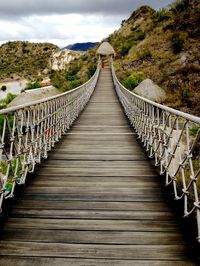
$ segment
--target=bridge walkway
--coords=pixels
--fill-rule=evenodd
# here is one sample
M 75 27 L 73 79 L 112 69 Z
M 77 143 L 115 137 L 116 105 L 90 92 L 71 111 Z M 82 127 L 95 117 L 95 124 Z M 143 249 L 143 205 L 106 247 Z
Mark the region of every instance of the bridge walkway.
M 183 265 L 195 265 L 187 258 L 187 249 L 179 228 L 170 209 L 164 201 L 163 193 L 160 187 L 160 179 L 155 172 L 137 141 L 135 134 L 130 127 L 116 96 L 113 86 L 110 69 L 103 69 L 94 94 L 90 102 L 75 123 L 73 127 L 50 154 L 49 158 L 39 167 L 34 178 L 27 187 L 24 194 L 14 206 L 11 214 L 0 233 L 1 237 L 0 246 L 0 265 L 95 265 Z

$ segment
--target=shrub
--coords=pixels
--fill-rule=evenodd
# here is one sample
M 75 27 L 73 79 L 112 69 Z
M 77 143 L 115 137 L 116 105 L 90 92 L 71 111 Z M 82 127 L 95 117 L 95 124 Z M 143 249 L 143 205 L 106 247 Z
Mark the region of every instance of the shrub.
M 135 41 L 139 41 L 140 39 L 140 41 L 144 39 L 145 39 L 146 35 L 146 33 L 140 30 L 138 31 L 136 31 L 133 36 L 133 40 Z
M 194 126 L 190 128 L 190 134 L 194 136 L 196 136 L 198 132 L 200 129 L 200 127 L 198 126 Z
M 147 48 L 143 47 L 145 48 L 141 48 L 138 52 L 137 50 L 137 55 L 138 59 L 144 60 L 145 59 L 149 57 L 151 57 L 151 51 Z
M 97 66 L 97 64 L 95 63 L 90 63 L 88 67 L 88 77 L 91 78 L 94 74 L 96 70 Z
M 6 104 L 8 104 L 15 98 L 16 98 L 17 95 L 10 93 L 8 93 L 4 101 L 5 101 Z
M 123 56 L 127 55 L 132 46 L 131 44 L 125 44 L 127 45 L 123 45 L 120 52 L 119 52 L 121 56 Z
M 5 85 L 4 84 L 1 88 L 2 91 L 6 91 L 7 90 L 7 86 Z
M 200 28 L 195 28 L 191 29 L 188 33 L 189 37 L 194 38 L 200 38 Z
M 82 55 L 80 59 L 83 61 L 87 61 L 88 57 L 88 56 L 89 55 L 86 54 Z
M 0 130 L 2 133 L 4 122 L 5 117 L 2 115 L 0 115 Z
M 75 74 L 71 71 L 67 71 L 65 74 L 65 79 L 68 81 L 72 81 L 76 79 L 77 78 Z
M 177 0 L 171 5 L 172 9 L 173 10 L 177 13 L 181 12 L 185 10 L 189 7 L 189 0 Z
M 180 53 L 183 47 L 183 38 L 182 40 L 179 34 L 180 33 L 174 33 L 171 38 L 171 46 L 173 50 L 174 53 L 176 54 Z
M 25 90 L 33 89 L 40 88 L 42 87 L 38 81 L 31 83 L 29 83 L 27 84 Z
M 77 79 L 75 80 L 70 82 L 70 89 L 76 88 L 77 87 L 81 85 L 82 84 L 81 80 Z
M 4 102 L 6 101 L 1 100 L 0 103 L 0 110 L 6 108 L 7 106 L 8 105 Z
M 75 75 L 80 71 L 81 67 L 81 66 L 78 60 L 76 59 L 74 59 L 71 63 L 68 69 L 69 72 L 73 75 Z
M 122 19 L 121 26 L 123 26 L 126 21 L 125 18 L 123 21 Z
M 139 85 L 139 83 L 143 81 L 145 78 L 145 76 L 143 72 L 133 72 L 129 77 L 124 80 L 123 84 L 127 89 L 132 90 Z
M 186 87 L 186 89 L 185 87 L 182 91 L 182 97 L 184 97 L 184 98 L 189 96 L 190 92 L 190 89 Z
M 156 12 L 156 21 L 159 22 L 166 20 L 170 18 L 170 14 L 169 11 L 164 8 L 160 9 L 160 10 Z

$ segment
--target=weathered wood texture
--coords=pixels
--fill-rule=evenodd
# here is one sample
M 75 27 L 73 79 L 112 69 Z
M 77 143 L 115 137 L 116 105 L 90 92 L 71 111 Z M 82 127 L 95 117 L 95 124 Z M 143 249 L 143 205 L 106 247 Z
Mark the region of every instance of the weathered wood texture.
M 164 200 L 158 177 L 148 161 L 136 139 L 135 133 L 130 128 L 115 94 L 109 69 L 103 69 L 96 90 L 90 102 L 73 127 L 56 147 L 49 157 L 39 168 L 35 177 L 27 187 L 23 196 L 15 205 L 1 233 L 0 250 L 0 265 L 112 265 L 196 265 L 188 259 L 186 246 L 174 217 Z

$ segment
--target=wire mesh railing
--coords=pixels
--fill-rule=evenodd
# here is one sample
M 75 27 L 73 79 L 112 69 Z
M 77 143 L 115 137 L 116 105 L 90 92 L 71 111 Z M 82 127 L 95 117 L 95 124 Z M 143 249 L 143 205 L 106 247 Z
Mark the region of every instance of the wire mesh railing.
M 183 199 L 184 209 L 184 216 L 186 217 L 192 214 L 195 214 L 197 225 L 198 235 L 197 239 L 200 242 L 200 167 L 200 118 L 168 107 L 151 101 L 139 96 L 125 88 L 118 80 L 115 73 L 114 67 L 112 65 L 112 76 L 119 99 L 131 123 L 138 135 L 138 137 L 143 143 L 150 158 L 154 158 L 155 162 L 155 165 L 160 167 L 160 174 L 165 175 L 165 180 L 166 186 L 171 185 L 173 186 L 174 195 L 176 200 Z
M 24 184 L 28 173 L 34 172 L 36 164 L 40 163 L 42 158 L 47 158 L 48 153 L 60 139 L 63 134 L 65 134 L 79 114 L 83 109 L 89 100 L 97 83 L 100 69 L 98 67 L 93 77 L 86 83 L 70 91 L 61 94 L 28 104 L 6 109 L 0 111 L 0 211 L 2 208 L 3 199 L 13 197 L 16 185 Z

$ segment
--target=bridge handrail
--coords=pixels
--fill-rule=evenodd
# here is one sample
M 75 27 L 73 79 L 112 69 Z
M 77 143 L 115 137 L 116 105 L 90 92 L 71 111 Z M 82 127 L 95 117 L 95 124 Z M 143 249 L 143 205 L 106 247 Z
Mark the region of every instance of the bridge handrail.
M 143 143 L 150 158 L 154 158 L 155 162 L 155 165 L 160 167 L 160 174 L 165 175 L 165 182 L 166 186 L 172 185 L 176 201 L 177 200 L 183 199 L 184 209 L 184 216 L 187 217 L 193 213 L 197 221 L 197 226 L 198 240 L 200 243 L 200 117 L 194 116 L 171 108 L 154 102 L 138 95 L 125 88 L 119 81 L 116 75 L 113 64 L 112 67 L 112 74 L 115 87 L 117 93 L 120 101 L 131 123 L 138 135 L 138 137 Z
M 76 91 L 87 86 L 89 84 L 90 84 L 95 77 L 97 73 L 99 70 L 99 65 L 95 73 L 88 81 L 81 85 L 69 91 L 65 92 L 52 96 L 44 98 L 40 100 L 33 101 L 31 102 L 31 106 L 32 106 L 48 101 L 54 99 L 59 98 L 65 95 L 70 94 L 71 94 Z M 26 103 L 26 104 L 10 107 L 0 110 L 0 115 L 1 115 L 16 111 L 23 108 L 28 107 L 30 106 L 30 103 Z M 34 91 L 34 90 L 35 89 L 31 90 Z
M 195 116 L 178 110 L 172 108 L 155 102 L 141 96 L 140 96 L 133 92 L 129 90 L 124 86 L 121 84 L 116 75 L 115 71 L 112 72 L 114 80 L 114 81 L 123 88 L 123 90 L 132 95 L 136 98 L 141 100 L 147 103 L 159 108 L 163 110 L 171 113 L 175 115 L 180 116 L 195 123 L 196 123 L 200 124 L 200 117 Z
M 60 139 L 63 134 L 65 134 L 79 114 L 83 109 L 89 100 L 95 88 L 99 76 L 100 68 L 99 63 L 95 73 L 91 79 L 82 85 L 70 91 L 59 94 L 58 95 L 14 107 L 7 108 L 0 111 L 0 212 L 4 198 L 10 198 L 14 196 L 15 188 L 17 184 L 24 184 L 28 173 L 34 173 L 35 165 L 41 162 L 42 158 L 46 159 L 48 153 Z

